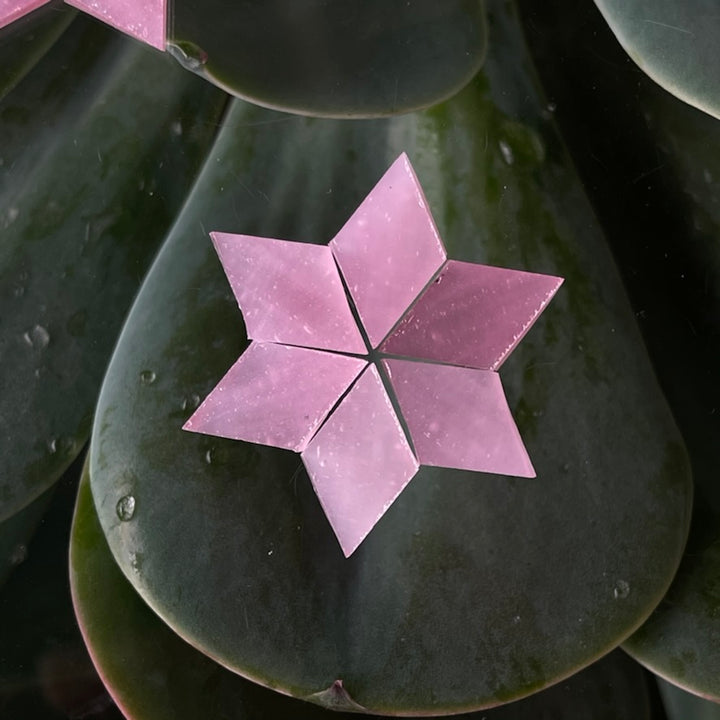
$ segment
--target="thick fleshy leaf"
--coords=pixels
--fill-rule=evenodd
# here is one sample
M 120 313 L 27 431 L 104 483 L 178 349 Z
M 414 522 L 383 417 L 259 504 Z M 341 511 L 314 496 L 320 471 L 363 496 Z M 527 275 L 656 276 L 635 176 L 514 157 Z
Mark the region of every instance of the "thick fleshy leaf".
M 376 367 L 372 364 L 357 381 L 321 430 L 312 440 L 302 457 L 315 490 L 346 557 L 351 555 L 416 473 L 418 469 L 418 463 L 409 446 Z
M 248 337 L 255 340 L 360 354 L 366 353 L 366 347 L 353 316 L 331 251 L 327 246 L 214 232 L 212 238 L 234 294 L 242 311 Z
M 519 698 L 571 674 L 614 647 L 648 616 L 665 592 L 679 561 L 688 528 L 691 482 L 682 443 L 659 390 L 608 249 L 539 96 L 511 7 L 500 3 L 493 16 L 497 50 L 476 82 L 450 101 L 429 111 L 375 122 L 308 120 L 235 104 L 198 182 L 136 300 L 109 368 L 98 405 L 91 456 L 91 483 L 101 523 L 115 558 L 138 592 L 182 638 L 241 674 L 296 696 L 329 699 L 338 679 L 353 702 L 376 713 L 458 712 Z M 423 467 L 351 558 L 344 558 L 302 466 L 291 454 L 266 447 L 184 433 L 183 398 L 207 395 L 246 344 L 235 303 L 204 227 L 317 243 L 331 237 L 402 149 L 411 157 L 451 258 L 566 277 L 562 291 L 501 369 L 508 402 L 538 475 L 534 481 Z M 133 571 L 132 554 L 143 554 L 143 572 Z M 140 380 L 145 370 L 155 373 L 152 385 Z
M 44 4 L 40 9 L 6 27 L 0 29 L 0 100 L 17 85 L 62 34 L 76 15 L 75 11 L 66 6 L 59 0 Z
M 28 543 L 34 532 L 53 495 L 53 488 L 51 488 L 20 511 L 0 524 L 0 587 L 3 584 L 14 568 L 23 563 L 27 557 L 28 549 Z
M 652 79 L 680 99 L 720 119 L 720 76 L 716 71 L 720 58 L 720 18 L 715 0 L 635 0 L 631 3 L 624 0 L 594 0 L 621 44 L 631 57 Z
M 383 361 L 410 432 L 418 459 L 422 464 L 525 477 L 534 477 L 535 473 L 507 404 L 498 373 L 467 368 L 399 360 Z
M 702 698 L 684 691 L 676 686 L 658 678 L 658 685 L 668 720 L 720 720 L 720 704 Z
M 557 105 L 556 113 L 587 186 L 592 188 L 597 209 L 616 253 L 660 381 L 683 434 L 692 464 L 696 499 L 687 550 L 667 597 L 645 625 L 624 644 L 628 652 L 656 673 L 690 691 L 720 700 L 720 487 L 717 480 L 720 463 L 720 386 L 717 370 L 720 365 L 720 210 L 718 199 L 720 172 L 720 122 L 674 99 L 636 71 L 616 43 L 597 11 L 575 9 L 566 27 L 568 3 L 556 0 L 541 5 L 527 2 L 528 20 L 538 65 Z M 622 113 L 623 123 L 614 121 Z
M 185 430 L 288 449 L 302 452 L 330 411 L 367 364 L 366 360 L 304 348 L 254 342 L 242 355 L 184 426 Z
M 168 46 L 183 64 L 236 95 L 268 107 L 306 114 L 337 117 L 389 115 L 425 107 L 451 96 L 467 83 L 481 66 L 486 45 L 484 12 L 481 0 L 416 0 L 409 5 L 405 0 L 345 0 L 341 3 L 329 3 L 324 0 L 283 0 L 228 3 L 224 0 L 207 0 L 200 5 L 189 0 L 174 0 Z
M 381 352 L 393 355 L 425 359 L 488 370 L 497 370 L 533 325 L 562 283 L 562 278 L 450 260 L 438 276 L 381 347 Z
M 8 517 L 38 496 L 58 478 L 85 442 L 103 371 L 125 314 L 158 243 L 171 224 L 215 131 L 213 125 L 225 105 L 222 94 L 176 67 L 172 61 L 86 18 L 78 18 L 31 73 L 0 104 L 0 304 L 0 355 L 3 369 L 0 379 L 0 519 Z
M 447 257 L 417 178 L 407 158 L 403 153 L 392 165 L 330 243 L 332 249 L 369 340 L 371 347 L 376 348 L 440 268 Z
M 0 706 L 2 718 L 50 720 L 85 717 L 101 720 L 122 720 L 94 669 L 85 647 L 74 616 L 68 580 L 67 557 L 71 522 L 82 464 L 77 460 L 53 488 L 40 499 L 52 497 L 41 522 L 23 554 L 24 558 L 15 568 L 0 591 L 0 612 L 2 616 L 2 651 L 0 655 Z M 22 513 L 37 504 L 37 500 Z
M 196 720 L 201 717 L 222 717 L 228 720 L 275 720 L 282 717 L 297 720 L 354 720 L 359 715 L 320 708 L 313 704 L 292 699 L 254 684 L 225 669 L 175 635 L 137 595 L 116 564 L 105 540 L 93 503 L 88 480 L 86 475 L 78 494 L 70 548 L 70 578 L 77 618 L 94 662 L 110 692 L 129 720 Z M 650 709 L 646 681 L 640 668 L 621 652 L 616 651 L 584 671 L 547 690 L 515 703 L 478 713 L 455 716 L 460 720 L 536 720 L 544 716 L 556 720 L 650 720 Z M 136 555 L 133 566 L 134 573 L 144 573 L 144 558 Z

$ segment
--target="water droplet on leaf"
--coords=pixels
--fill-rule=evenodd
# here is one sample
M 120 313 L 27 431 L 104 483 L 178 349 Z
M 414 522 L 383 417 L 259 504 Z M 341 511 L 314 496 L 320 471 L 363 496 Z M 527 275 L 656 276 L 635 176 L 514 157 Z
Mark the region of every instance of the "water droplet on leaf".
M 36 350 L 42 350 L 46 348 L 50 341 L 50 336 L 47 330 L 42 326 L 37 323 L 34 327 L 23 334 L 23 339 L 27 345 Z
M 167 49 L 170 54 L 184 67 L 189 70 L 196 72 L 202 69 L 208 60 L 208 54 L 203 49 L 193 42 L 185 41 L 181 41 L 168 44 Z
M 116 511 L 118 518 L 122 521 L 130 521 L 134 515 L 136 503 L 134 496 L 130 495 L 126 495 L 119 500 L 116 506 Z
M 28 554 L 28 550 L 26 545 L 21 543 L 16 545 L 13 549 L 10 555 L 10 563 L 13 567 L 19 565 L 26 560 Z
M 628 597 L 630 592 L 630 586 L 626 581 L 622 580 L 618 580 L 613 590 L 613 595 L 615 599 L 624 599 Z
M 512 149 L 508 143 L 503 140 L 499 140 L 499 147 L 504 160 L 508 165 L 512 165 L 514 161 L 514 154 Z
M 146 385 L 150 385 L 154 383 L 157 377 L 155 372 L 151 370 L 143 370 L 140 374 L 140 379 L 142 383 Z

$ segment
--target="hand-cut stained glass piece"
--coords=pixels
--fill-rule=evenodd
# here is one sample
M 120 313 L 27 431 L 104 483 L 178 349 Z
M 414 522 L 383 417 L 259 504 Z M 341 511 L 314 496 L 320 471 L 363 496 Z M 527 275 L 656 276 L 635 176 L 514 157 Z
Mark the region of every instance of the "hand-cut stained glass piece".
M 35 10 L 50 1 L 48 0 L 0 0 L 0 28 L 4 27 Z
M 289 449 L 301 453 L 322 422 L 353 381 L 367 364 L 366 360 L 310 349 L 266 343 L 253 342 L 208 396 L 184 426 L 184 430 Z
M 166 42 L 166 29 L 167 19 L 166 4 L 167 0 L 66 0 L 67 3 L 114 27 L 122 32 L 150 45 L 160 50 L 165 50 Z
M 327 247 L 242 235 L 212 233 L 215 246 L 245 319 L 249 337 L 255 340 L 185 425 L 185 429 L 300 451 L 315 491 L 346 557 L 352 554 L 423 464 L 524 477 L 536 476 L 505 399 L 497 369 L 532 325 L 562 283 L 562 278 L 449 260 L 446 254 L 409 161 L 403 153 Z M 351 300 L 372 349 L 380 347 L 380 359 L 369 353 L 353 315 Z M 390 381 L 387 392 L 375 363 L 381 361 Z M 395 407 L 406 421 L 404 430 Z
M 535 473 L 506 401 L 499 375 L 491 371 L 394 359 L 383 361 L 408 428 L 420 464 L 525 477 L 535 477 Z
M 446 254 L 420 186 L 406 155 L 402 154 L 393 164 L 343 227 L 330 244 L 366 332 L 372 347 L 376 348 L 445 261 Z
M 361 376 L 301 455 L 318 497 L 346 557 L 354 551 L 416 473 L 419 466 L 409 446 L 376 368 L 371 365 Z
M 562 283 L 562 279 L 554 276 L 513 270 L 465 262 L 450 260 L 439 275 L 380 348 L 382 353 L 430 360 L 482 369 L 497 370 L 537 319 Z
M 367 349 L 352 314 L 338 270 L 329 248 L 325 246 L 242 235 L 215 232 L 211 235 L 229 281 L 244 317 L 249 338 L 261 341 L 284 343 L 306 347 L 360 354 L 365 354 Z

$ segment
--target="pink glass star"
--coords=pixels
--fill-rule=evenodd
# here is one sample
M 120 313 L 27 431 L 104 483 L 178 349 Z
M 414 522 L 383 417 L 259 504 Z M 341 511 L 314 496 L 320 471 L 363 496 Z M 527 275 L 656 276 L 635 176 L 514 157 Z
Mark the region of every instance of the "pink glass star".
M 536 475 L 505 400 L 497 369 L 523 337 L 563 282 L 557 277 L 449 260 L 411 165 L 404 154 L 399 157 L 328 246 L 214 232 L 211 236 L 246 322 L 250 346 L 185 424 L 186 430 L 290 449 L 299 452 L 320 502 L 346 556 L 352 554 L 423 464 L 526 477 Z
M 127 34 L 160 50 L 165 50 L 166 41 L 167 0 L 65 0 L 68 4 L 85 12 Z M 45 4 L 50 0 L 0 0 L 0 29 Z

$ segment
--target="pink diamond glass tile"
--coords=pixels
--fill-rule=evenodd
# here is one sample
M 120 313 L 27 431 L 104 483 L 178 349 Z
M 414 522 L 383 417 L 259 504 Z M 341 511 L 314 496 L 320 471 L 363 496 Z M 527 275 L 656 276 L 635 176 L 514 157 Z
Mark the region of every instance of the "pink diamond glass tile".
M 302 454 L 302 458 L 320 501 L 345 555 L 350 556 L 415 474 L 419 467 L 406 439 L 376 368 L 370 365 Z

